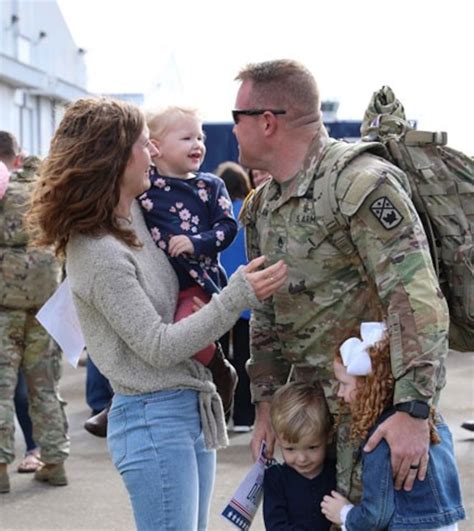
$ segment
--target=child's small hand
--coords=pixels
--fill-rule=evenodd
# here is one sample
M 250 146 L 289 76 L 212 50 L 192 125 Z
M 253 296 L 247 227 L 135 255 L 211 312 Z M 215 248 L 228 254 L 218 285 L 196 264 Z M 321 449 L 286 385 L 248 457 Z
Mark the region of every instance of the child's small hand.
M 184 235 L 177 235 L 171 237 L 169 241 L 168 249 L 170 257 L 175 257 L 183 254 L 187 254 L 194 255 L 194 246 L 190 238 Z
M 321 504 L 321 508 L 322 512 L 328 520 L 336 524 L 340 525 L 342 524 L 340 514 L 343 507 L 350 504 L 348 500 L 336 491 L 332 491 L 330 495 L 325 495 Z
M 192 309 L 193 313 L 197 312 L 198 311 L 207 304 L 199 298 L 195 296 L 194 298 L 193 296 L 193 304 Z

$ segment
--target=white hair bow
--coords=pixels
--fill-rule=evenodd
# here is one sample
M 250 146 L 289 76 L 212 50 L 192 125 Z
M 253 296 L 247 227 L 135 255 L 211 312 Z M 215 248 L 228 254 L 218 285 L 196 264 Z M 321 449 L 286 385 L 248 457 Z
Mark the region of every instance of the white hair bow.
M 360 330 L 361 339 L 354 337 L 349 338 L 340 346 L 340 353 L 348 374 L 356 376 L 368 375 L 372 369 L 371 359 L 368 353 L 368 349 L 374 346 L 377 342 L 382 340 L 386 327 L 385 322 L 369 322 L 365 323 L 361 323 Z

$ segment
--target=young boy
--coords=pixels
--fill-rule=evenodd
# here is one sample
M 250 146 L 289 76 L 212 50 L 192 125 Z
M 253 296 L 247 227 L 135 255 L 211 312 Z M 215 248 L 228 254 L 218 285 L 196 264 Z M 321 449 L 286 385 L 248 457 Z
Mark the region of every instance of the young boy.
M 336 484 L 335 462 L 326 458 L 326 447 L 331 437 L 332 421 L 322 389 L 316 384 L 301 382 L 292 382 L 279 389 L 273 397 L 271 408 L 271 423 L 285 463 L 272 465 L 266 470 L 264 480 L 264 500 L 263 511 L 266 530 L 301 529 L 324 531 L 330 529 L 331 524 L 321 512 L 320 505 L 325 495 L 331 492 Z

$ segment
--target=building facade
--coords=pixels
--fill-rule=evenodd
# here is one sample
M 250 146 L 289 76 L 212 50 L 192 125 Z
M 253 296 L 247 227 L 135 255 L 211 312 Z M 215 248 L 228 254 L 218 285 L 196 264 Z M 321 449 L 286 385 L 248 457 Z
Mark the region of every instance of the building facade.
M 63 115 L 65 104 L 78 98 L 88 95 L 84 51 L 75 44 L 58 5 L 55 0 L 0 0 L 0 130 L 8 130 L 16 136 L 22 148 L 26 153 L 44 156 L 48 151 L 50 139 Z

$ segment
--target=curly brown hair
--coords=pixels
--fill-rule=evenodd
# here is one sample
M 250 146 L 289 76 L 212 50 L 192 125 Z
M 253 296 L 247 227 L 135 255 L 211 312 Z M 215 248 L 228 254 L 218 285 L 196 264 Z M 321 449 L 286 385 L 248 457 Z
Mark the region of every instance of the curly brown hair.
M 77 233 L 99 236 L 106 234 L 112 234 L 129 245 L 137 247 L 141 245 L 132 229 L 123 228 L 113 212 L 119 201 L 121 181 L 134 144 L 144 129 L 145 121 L 142 112 L 132 104 L 101 97 L 80 99 L 70 105 L 52 139 L 49 153 L 42 165 L 25 221 L 33 245 L 40 246 L 54 245 L 57 255 L 64 256 L 67 244 L 72 234 Z
M 372 372 L 365 376 L 356 376 L 356 394 L 350 408 L 352 418 L 351 429 L 351 438 L 354 439 L 358 438 L 365 439 L 370 428 L 372 428 L 376 421 L 383 411 L 393 403 L 394 385 L 394 379 L 391 370 L 389 344 L 388 337 L 386 337 L 368 350 L 372 365 Z M 336 361 L 343 364 L 342 358 L 338 349 L 335 356 Z
M 356 376 L 356 391 L 353 402 L 349 406 L 351 414 L 351 440 L 359 439 L 364 440 L 367 436 L 368 432 L 373 426 L 384 410 L 392 406 L 393 401 L 395 381 L 391 368 L 389 338 L 387 332 L 383 339 L 367 350 L 371 360 L 372 370 L 367 376 Z M 431 443 L 435 444 L 440 441 L 434 425 L 435 408 L 432 406 L 429 421 Z M 334 356 L 336 361 L 343 364 L 339 348 Z M 358 331 L 350 335 L 354 337 L 358 336 Z M 341 403 L 340 410 L 344 409 L 345 405 Z

